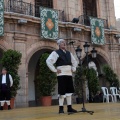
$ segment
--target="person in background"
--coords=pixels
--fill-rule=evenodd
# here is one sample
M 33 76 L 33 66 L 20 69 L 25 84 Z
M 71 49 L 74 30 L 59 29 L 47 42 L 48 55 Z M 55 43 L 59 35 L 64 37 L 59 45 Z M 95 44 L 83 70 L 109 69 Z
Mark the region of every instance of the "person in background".
M 13 80 L 11 75 L 7 73 L 7 72 L 6 68 L 2 68 L 2 74 L 0 76 L 0 96 L 1 108 L 0 109 L 3 110 L 3 107 L 5 103 L 6 102 L 8 106 L 8 110 L 10 110 L 11 109 L 10 104 L 11 95 L 10 94 L 10 88 L 13 84 Z
M 72 77 L 72 73 L 76 71 L 77 63 L 76 59 L 74 57 L 70 52 L 66 50 L 66 43 L 64 39 L 59 39 L 57 42 L 59 46 L 59 49 L 55 51 L 52 52 L 49 56 L 46 61 L 47 65 L 50 69 L 52 71 L 56 73 L 57 74 L 58 86 L 59 105 L 59 113 L 64 113 L 64 108 L 63 106 L 64 102 L 64 98 L 66 98 L 67 102 L 67 112 L 70 113 L 68 112 L 73 112 L 73 113 L 77 112 L 76 110 L 72 108 L 72 104 L 71 99 L 72 101 L 72 95 L 74 92 L 73 82 Z M 55 67 L 54 65 L 55 63 Z

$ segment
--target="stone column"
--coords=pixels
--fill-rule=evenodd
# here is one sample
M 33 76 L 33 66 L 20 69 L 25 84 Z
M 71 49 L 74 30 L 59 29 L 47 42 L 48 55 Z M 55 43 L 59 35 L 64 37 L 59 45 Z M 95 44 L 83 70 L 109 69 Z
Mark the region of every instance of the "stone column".
M 114 37 L 114 36 L 111 35 L 110 38 L 111 44 L 109 46 L 109 50 L 110 52 L 109 53 L 111 66 L 114 71 L 118 76 L 120 79 L 120 67 L 119 60 L 120 60 L 119 57 L 120 59 L 119 54 L 120 56 L 119 51 L 119 46 L 120 45 L 116 44 Z
M 106 0 L 107 13 L 108 25 L 111 29 L 115 28 L 116 23 L 115 12 L 114 4 L 114 0 Z
M 96 0 L 97 8 L 97 16 L 98 18 L 107 19 L 107 18 L 108 14 L 107 16 L 108 12 L 107 9 L 107 5 L 106 0 Z
M 65 14 L 69 17 L 67 17 L 68 21 L 72 21 L 73 18 L 77 18 L 81 15 L 83 14 L 83 5 L 82 0 L 66 0 L 66 6 L 67 4 L 66 9 L 66 13 L 68 14 Z
M 117 75 L 118 75 L 118 76 L 120 80 L 120 71 L 119 58 L 119 53 L 117 49 L 114 49 L 115 45 L 114 47 L 111 47 L 110 54 L 111 54 L 110 57 L 111 57 L 110 60 L 111 58 L 112 68 Z
M 53 0 L 53 8 L 56 9 L 57 9 L 57 3 L 58 1 L 57 0 Z
M 16 98 L 16 104 L 15 102 L 16 107 L 27 107 L 28 105 L 28 81 L 26 79 L 26 39 L 27 41 L 26 35 L 22 34 L 15 34 L 14 39 L 14 49 L 21 52 L 22 54 L 21 65 L 19 66 L 19 70 L 18 72 L 20 76 L 20 87 L 22 87 L 18 90 Z
M 108 20 L 108 27 L 112 29 L 115 28 L 116 24 L 115 12 L 114 5 L 114 0 L 97 0 L 97 14 L 98 18 L 100 18 Z
M 101 12 L 100 1 L 98 0 L 96 0 L 97 12 L 97 17 L 100 18 L 101 16 Z
M 73 18 L 78 18 L 81 14 L 82 16 L 82 0 L 62 0 L 64 1 L 61 0 L 57 0 L 57 4 L 55 1 L 54 6 L 54 7 L 59 10 L 64 10 L 65 16 L 65 20 L 68 21 L 72 21 Z

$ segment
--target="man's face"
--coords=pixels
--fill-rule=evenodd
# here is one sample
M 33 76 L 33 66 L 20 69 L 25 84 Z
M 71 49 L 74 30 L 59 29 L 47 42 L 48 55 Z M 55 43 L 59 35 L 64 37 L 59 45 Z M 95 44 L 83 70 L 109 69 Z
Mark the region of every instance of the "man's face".
M 3 69 L 2 72 L 2 74 L 6 74 L 7 72 L 8 71 Z
M 59 46 L 61 49 L 65 50 L 66 48 L 66 42 L 64 41 L 62 41 Z

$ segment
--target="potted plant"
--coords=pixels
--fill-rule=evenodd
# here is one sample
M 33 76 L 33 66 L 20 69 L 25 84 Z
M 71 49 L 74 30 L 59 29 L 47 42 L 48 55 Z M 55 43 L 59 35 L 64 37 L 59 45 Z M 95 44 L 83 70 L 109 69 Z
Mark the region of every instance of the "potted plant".
M 96 71 L 92 68 L 88 69 L 87 68 L 85 75 L 86 73 L 86 78 L 88 82 L 89 96 L 89 102 L 93 102 L 93 99 L 95 95 L 96 95 L 100 88 L 99 86 L 99 82 Z
M 50 106 L 51 104 L 52 99 L 51 97 L 52 93 L 55 89 L 55 86 L 57 82 L 56 78 L 56 74 L 51 71 L 48 67 L 47 68 L 46 61 L 47 57 L 48 59 L 49 53 L 43 53 L 40 58 L 39 66 L 40 70 L 39 68 L 39 74 L 37 78 L 37 89 L 40 96 L 40 100 L 42 105 L 45 106 Z
M 82 93 L 82 89 L 85 83 L 86 77 L 85 79 L 84 72 L 83 73 L 84 69 L 83 68 L 79 66 L 80 67 L 77 67 L 74 78 L 74 82 L 75 94 L 77 95 L 76 102 L 78 104 L 83 102 L 83 99 L 82 96 L 83 98 Z
M 2 66 L 6 67 L 9 74 L 11 74 L 11 75 L 13 79 L 13 86 L 11 88 L 11 102 L 10 100 L 11 104 L 10 103 L 12 109 L 13 107 L 14 109 L 14 100 L 16 96 L 18 88 L 19 89 L 20 89 L 20 85 L 19 87 L 20 82 L 20 78 L 18 74 L 18 70 L 20 63 L 21 65 L 21 60 L 22 54 L 19 52 L 15 50 L 10 50 L 12 49 L 5 51 L 3 54 L 3 56 L 1 60 Z
M 113 71 L 109 65 L 104 65 L 103 68 L 104 75 L 107 81 L 109 82 L 110 86 L 111 87 L 115 87 L 119 88 L 119 80 L 117 74 Z

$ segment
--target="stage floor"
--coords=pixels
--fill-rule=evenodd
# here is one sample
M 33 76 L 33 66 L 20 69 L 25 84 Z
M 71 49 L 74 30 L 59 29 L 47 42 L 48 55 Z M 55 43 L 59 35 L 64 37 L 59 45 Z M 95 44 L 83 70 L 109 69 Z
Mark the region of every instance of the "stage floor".
M 91 104 L 87 103 L 86 106 L 87 109 L 89 110 L 93 110 L 95 113 L 92 115 L 91 115 L 87 113 L 80 113 L 69 115 L 67 114 L 66 109 L 66 105 L 65 108 L 65 114 L 58 114 L 58 106 L 42 107 L 35 107 L 23 108 L 15 109 L 8 111 L 9 110 L 0 111 L 0 120 L 120 120 L 120 103 L 97 103 Z M 79 105 L 73 105 L 74 108 L 78 110 L 81 110 L 82 105 L 80 104 L 81 105 L 77 104 Z

